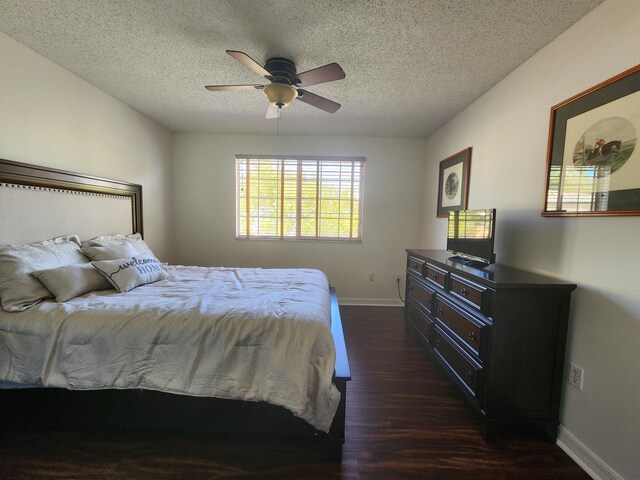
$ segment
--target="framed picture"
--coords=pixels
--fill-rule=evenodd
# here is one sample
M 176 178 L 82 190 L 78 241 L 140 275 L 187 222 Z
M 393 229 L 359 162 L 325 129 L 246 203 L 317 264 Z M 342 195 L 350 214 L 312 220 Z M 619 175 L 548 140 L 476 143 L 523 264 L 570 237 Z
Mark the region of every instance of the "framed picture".
M 547 163 L 546 194 L 542 216 L 592 216 L 615 215 L 640 215 L 640 146 L 638 140 L 640 133 L 640 64 L 551 108 L 551 113 Z
M 471 146 L 441 161 L 439 169 L 439 180 L 437 210 L 437 217 L 447 217 L 449 211 L 467 209 L 468 201 L 469 178 L 471 158 Z

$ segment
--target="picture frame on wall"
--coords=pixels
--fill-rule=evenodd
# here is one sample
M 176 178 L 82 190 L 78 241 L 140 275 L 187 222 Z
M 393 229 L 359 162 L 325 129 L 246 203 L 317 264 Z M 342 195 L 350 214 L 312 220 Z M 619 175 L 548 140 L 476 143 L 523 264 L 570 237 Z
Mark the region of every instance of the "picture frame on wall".
M 640 215 L 640 64 L 552 107 L 549 131 L 545 198 L 542 216 L 581 216 Z
M 448 212 L 451 211 L 467 209 L 471 158 L 471 146 L 441 161 L 439 167 L 439 180 L 437 210 L 437 217 L 448 217 Z

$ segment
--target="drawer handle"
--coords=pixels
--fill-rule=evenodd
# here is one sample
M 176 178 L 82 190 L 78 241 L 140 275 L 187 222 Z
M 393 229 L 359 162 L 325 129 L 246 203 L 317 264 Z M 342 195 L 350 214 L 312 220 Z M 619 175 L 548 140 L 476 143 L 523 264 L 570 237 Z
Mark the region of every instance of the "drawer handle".
M 474 341 L 478 340 L 477 339 L 475 332 L 472 331 L 468 333 L 468 336 L 469 340 Z
M 460 294 L 461 296 L 465 297 L 469 294 L 468 293 L 467 289 L 463 287 L 462 289 L 461 287 Z
M 438 316 L 442 316 L 443 312 L 441 308 L 438 308 L 437 310 L 437 314 Z
M 438 278 L 438 274 L 435 273 L 431 275 L 431 277 L 433 280 L 437 280 Z
M 436 338 L 435 343 L 436 347 L 439 347 L 441 343 L 441 342 L 440 338 Z
M 414 287 L 415 286 L 411 285 L 410 284 L 409 289 L 410 292 L 414 291 Z
M 466 371 L 468 372 L 465 372 L 464 376 L 467 381 L 471 381 L 473 377 L 473 373 L 470 371 Z

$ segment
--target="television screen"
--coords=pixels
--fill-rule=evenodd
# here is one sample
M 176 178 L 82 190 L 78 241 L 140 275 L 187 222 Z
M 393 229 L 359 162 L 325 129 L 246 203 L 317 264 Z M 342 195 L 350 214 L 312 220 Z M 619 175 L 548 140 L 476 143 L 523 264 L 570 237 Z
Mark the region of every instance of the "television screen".
M 473 263 L 478 262 L 485 265 L 495 263 L 494 244 L 495 222 L 496 209 L 486 209 L 482 210 L 462 210 L 449 212 L 447 244 L 447 250 L 457 256 L 451 259 L 463 263 Z

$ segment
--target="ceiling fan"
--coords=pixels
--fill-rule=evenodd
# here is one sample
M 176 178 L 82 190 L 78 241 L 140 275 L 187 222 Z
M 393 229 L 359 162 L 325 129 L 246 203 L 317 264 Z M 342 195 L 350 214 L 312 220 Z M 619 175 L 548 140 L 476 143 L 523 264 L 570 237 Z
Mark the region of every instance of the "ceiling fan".
M 281 109 L 288 106 L 296 99 L 330 113 L 335 113 L 341 106 L 340 104 L 301 88 L 342 79 L 347 75 L 337 63 L 333 63 L 297 74 L 295 63 L 288 59 L 280 57 L 269 58 L 264 67 L 243 52 L 231 50 L 226 50 L 228 54 L 252 70 L 268 79 L 271 83 L 267 84 L 221 85 L 206 86 L 205 88 L 211 91 L 244 90 L 261 89 L 269 100 L 269 106 L 267 111 L 266 118 L 277 118 Z

